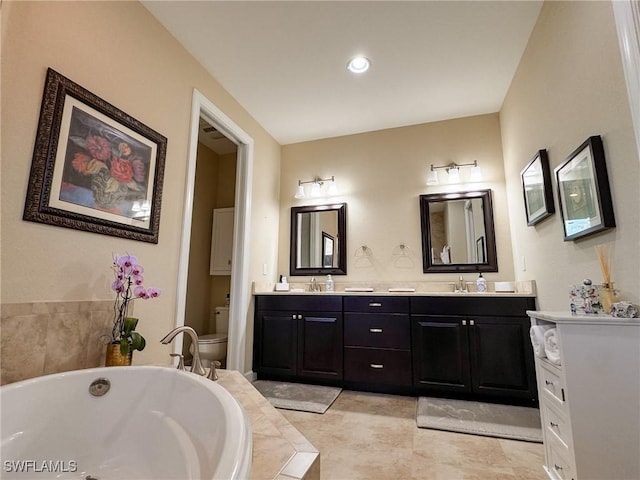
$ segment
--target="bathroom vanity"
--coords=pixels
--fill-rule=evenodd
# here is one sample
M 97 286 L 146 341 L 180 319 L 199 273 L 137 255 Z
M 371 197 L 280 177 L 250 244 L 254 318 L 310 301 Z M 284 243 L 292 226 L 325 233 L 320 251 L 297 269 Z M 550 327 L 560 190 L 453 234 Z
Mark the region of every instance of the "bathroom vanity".
M 255 294 L 254 369 L 260 378 L 337 385 L 352 389 L 412 395 L 426 395 L 484 399 L 531 405 L 537 404 L 537 390 L 533 354 L 529 338 L 529 319 L 525 311 L 535 308 L 535 294 L 524 294 L 373 293 L 339 292 L 303 293 L 261 292 Z

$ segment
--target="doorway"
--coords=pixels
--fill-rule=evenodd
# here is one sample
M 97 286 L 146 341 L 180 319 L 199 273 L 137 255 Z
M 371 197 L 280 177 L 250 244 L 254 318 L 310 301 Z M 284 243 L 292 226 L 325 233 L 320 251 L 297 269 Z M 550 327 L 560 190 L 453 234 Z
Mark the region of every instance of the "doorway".
M 211 102 L 198 91 L 194 89 L 192 105 L 189 150 L 184 209 L 177 284 L 176 326 L 184 325 L 187 299 L 187 283 L 189 271 L 189 260 L 194 197 L 198 141 L 200 134 L 201 119 L 237 146 L 234 204 L 235 212 L 233 226 L 233 247 L 231 263 L 230 298 L 227 357 L 227 368 L 245 373 L 246 339 L 246 328 L 250 295 L 248 275 L 251 194 L 253 162 L 253 139 Z M 182 353 L 182 342 L 174 342 L 173 353 Z

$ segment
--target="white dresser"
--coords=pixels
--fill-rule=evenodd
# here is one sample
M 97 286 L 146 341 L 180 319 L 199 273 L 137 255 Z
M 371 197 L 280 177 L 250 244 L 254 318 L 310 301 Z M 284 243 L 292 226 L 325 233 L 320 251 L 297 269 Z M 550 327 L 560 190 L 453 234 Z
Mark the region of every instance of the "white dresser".
M 527 311 L 533 325 L 555 325 L 561 353 L 561 365 L 552 364 L 548 359 L 536 357 L 536 369 L 545 453 L 545 470 L 551 480 L 640 480 L 640 319 L 620 319 L 607 316 L 573 316 L 568 312 Z

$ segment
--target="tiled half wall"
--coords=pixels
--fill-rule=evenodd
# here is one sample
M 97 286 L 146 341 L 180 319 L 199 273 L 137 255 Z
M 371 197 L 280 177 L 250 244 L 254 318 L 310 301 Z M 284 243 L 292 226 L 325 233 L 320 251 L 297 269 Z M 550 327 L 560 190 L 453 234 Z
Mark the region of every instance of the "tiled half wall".
M 0 384 L 5 384 L 39 376 L 73 370 L 96 367 L 104 365 L 105 346 L 113 324 L 113 303 L 109 301 L 88 301 L 84 302 L 50 302 L 2 304 L 0 312 Z

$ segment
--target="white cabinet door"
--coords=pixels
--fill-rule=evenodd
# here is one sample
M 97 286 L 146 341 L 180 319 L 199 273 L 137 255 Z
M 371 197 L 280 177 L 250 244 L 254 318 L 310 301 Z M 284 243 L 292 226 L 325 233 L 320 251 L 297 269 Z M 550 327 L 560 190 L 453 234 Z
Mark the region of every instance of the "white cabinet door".
M 213 216 L 210 267 L 210 275 L 231 275 L 233 242 L 234 208 L 223 208 L 219 209 L 214 209 Z

